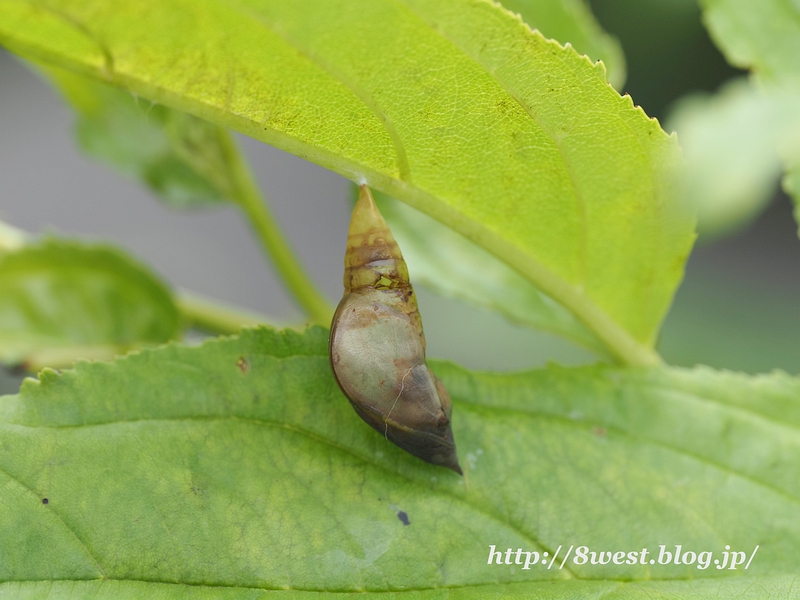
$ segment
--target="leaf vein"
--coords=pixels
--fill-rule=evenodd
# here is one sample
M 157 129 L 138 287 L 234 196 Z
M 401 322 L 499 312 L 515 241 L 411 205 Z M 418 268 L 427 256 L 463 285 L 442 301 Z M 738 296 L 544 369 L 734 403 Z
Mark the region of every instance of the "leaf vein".
M 603 421 L 599 420 L 607 430 L 616 432 L 622 436 L 644 443 L 670 450 L 680 455 L 688 457 L 733 476 L 737 476 L 754 484 L 770 490 L 788 500 L 792 503 L 800 506 L 800 498 L 793 496 L 788 492 L 770 483 L 736 470 L 732 467 L 703 456 L 656 439 L 637 435 L 629 431 Z M 589 428 L 587 424 L 581 424 L 565 416 L 545 413 L 534 413 L 530 411 L 500 406 L 492 406 L 491 410 L 499 410 L 523 415 L 532 418 L 549 419 L 566 423 L 576 427 Z M 462 401 L 461 404 L 466 405 L 467 409 L 482 411 L 490 410 L 483 405 Z
M 417 481 L 363 455 L 354 450 L 318 434 L 287 423 L 249 418 L 232 415 L 214 415 L 206 417 L 173 417 L 136 419 L 125 421 L 116 421 L 100 423 L 87 423 L 73 426 L 41 427 L 43 429 L 74 429 L 96 427 L 112 427 L 137 423 L 171 422 L 214 421 L 236 421 L 253 425 L 282 429 L 289 432 L 304 436 L 313 441 L 331 447 L 387 472 L 391 475 L 400 477 L 415 485 L 423 485 Z M 553 549 L 548 547 L 534 535 L 519 528 L 516 524 L 508 522 L 498 515 L 470 503 L 463 498 L 449 491 L 439 490 L 438 493 L 447 496 L 492 520 L 497 522 L 510 529 L 523 538 L 539 547 L 552 553 Z M 577 576 L 565 566 L 564 571 L 573 577 Z
M 241 15 L 256 22 L 278 37 L 313 64 L 324 71 L 334 79 L 342 84 L 356 96 L 373 114 L 383 126 L 393 145 L 397 162 L 399 179 L 407 183 L 411 183 L 411 171 L 406 149 L 401 137 L 391 119 L 380 106 L 373 95 L 345 73 L 303 45 L 276 24 L 257 12 L 237 3 L 236 8 Z M 226 7 L 231 6 L 225 2 Z
M 442 30 L 431 23 L 416 11 L 403 0 L 391 0 L 397 4 L 403 6 L 429 28 L 446 40 L 455 48 L 470 59 L 494 79 L 501 88 L 528 114 L 531 119 L 549 138 L 561 157 L 572 189 L 580 228 L 578 255 L 579 280 L 583 285 L 586 281 L 587 262 L 588 226 L 585 200 L 576 180 L 574 167 L 567 153 L 553 130 L 537 117 L 533 110 L 507 81 L 496 73 L 496 69 L 491 69 Z
M 48 505 L 48 513 L 52 514 L 72 536 L 79 544 L 98 570 L 101 575 L 102 579 L 106 579 L 106 575 L 102 567 L 95 556 L 90 550 L 87 545 L 76 532 L 75 530 L 68 525 L 53 507 L 52 503 Z M 4 475 L 10 480 L 16 483 L 36 498 L 37 502 L 42 498 L 31 488 L 22 481 L 5 470 L 0 467 L 0 474 Z

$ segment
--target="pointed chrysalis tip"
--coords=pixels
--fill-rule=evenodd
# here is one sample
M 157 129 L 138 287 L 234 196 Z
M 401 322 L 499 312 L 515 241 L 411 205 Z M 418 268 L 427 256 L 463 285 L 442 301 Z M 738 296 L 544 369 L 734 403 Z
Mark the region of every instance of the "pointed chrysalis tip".
M 353 210 L 349 232 L 349 236 L 357 236 L 380 232 L 382 238 L 387 241 L 394 243 L 394 239 L 391 234 L 385 221 L 376 204 L 368 186 L 362 185 L 359 189 L 359 197 Z
M 371 190 L 367 184 L 363 184 L 359 186 L 359 201 L 364 200 L 370 204 L 374 204 L 374 200 L 372 195 Z
M 365 184 L 359 186 L 359 195 L 357 204 L 361 206 L 361 210 L 367 209 L 374 214 L 376 212 L 382 222 L 383 218 L 378 208 L 373 195 L 369 186 Z

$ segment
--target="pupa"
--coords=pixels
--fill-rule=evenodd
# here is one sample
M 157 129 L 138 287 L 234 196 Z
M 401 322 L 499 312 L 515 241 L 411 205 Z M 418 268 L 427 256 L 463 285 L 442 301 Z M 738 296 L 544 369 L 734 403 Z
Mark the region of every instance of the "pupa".
M 451 424 L 452 405 L 448 392 L 426 363 L 426 345 L 416 298 L 401 251 L 379 210 L 368 187 L 362 185 L 352 214 L 345 255 L 344 294 L 333 317 L 329 346 L 330 361 L 337 383 L 359 416 L 376 431 L 404 450 L 428 463 L 444 466 L 461 474 Z

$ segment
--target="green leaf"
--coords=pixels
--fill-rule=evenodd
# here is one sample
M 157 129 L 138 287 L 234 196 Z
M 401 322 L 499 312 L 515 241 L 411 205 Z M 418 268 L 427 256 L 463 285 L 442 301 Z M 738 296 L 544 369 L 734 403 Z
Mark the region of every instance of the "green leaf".
M 739 67 L 752 70 L 765 81 L 779 81 L 787 78 L 794 79 L 800 77 L 800 7 L 796 2 L 783 0 L 761 0 L 757 3 L 746 0 L 700 0 L 704 21 L 714 41 L 723 52 L 730 63 Z
M 678 132 L 687 161 L 687 199 L 698 209 L 698 228 L 700 235 L 708 238 L 730 233 L 742 228 L 759 214 L 773 196 L 782 168 L 778 148 L 783 147 L 793 134 L 792 119 L 800 126 L 800 110 L 791 118 L 792 111 L 791 102 L 781 102 L 776 96 L 767 94 L 743 78 L 729 83 L 715 95 L 693 95 L 683 98 L 671 112 L 668 126 Z
M 126 5 L 107 1 L 28 3 L 0 1 L 0 42 L 17 52 L 88 74 L 170 107 L 180 109 L 240 131 L 373 186 L 429 214 L 495 254 L 576 315 L 622 362 L 651 364 L 659 361 L 651 346 L 678 283 L 693 240 L 693 222 L 676 203 L 667 175 L 677 161 L 676 143 L 626 97 L 620 97 L 605 81 L 604 68 L 542 36 L 489 0 L 381 0 L 289 2 L 250 0 L 227 5 L 203 0 L 188 5 L 172 0 Z
M 617 89 L 621 89 L 624 84 L 626 76 L 625 58 L 619 42 L 613 37 L 604 32 L 594 17 L 588 5 L 582 0 L 502 0 L 501 4 L 510 11 L 520 14 L 523 20 L 533 28 L 537 29 L 546 37 L 557 40 L 563 44 L 570 43 L 579 53 L 587 55 L 594 60 L 602 60 L 607 69 L 609 82 Z
M 228 135 L 225 130 L 196 117 L 158 105 L 111 86 L 59 68 L 39 66 L 39 70 L 45 74 L 77 113 L 76 135 L 81 148 L 94 158 L 111 165 L 132 177 L 138 178 L 166 202 L 176 207 L 187 207 L 231 200 L 234 189 L 228 158 Z
M 383 194 L 375 193 L 375 199 L 381 212 L 389 224 L 406 260 L 414 284 L 421 283 L 437 293 L 498 312 L 514 323 L 561 335 L 606 359 L 610 359 L 602 342 L 568 311 L 540 291 L 524 277 L 484 249 L 424 214 Z
M 0 254 L 0 361 L 12 364 L 24 363 L 29 369 L 67 365 L 79 358 L 109 358 L 144 344 L 160 344 L 178 336 L 181 329 L 179 315 L 169 290 L 150 270 L 113 247 L 53 239 L 46 239 L 39 243 L 23 246 L 16 251 Z
M 192 348 L 176 345 L 136 353 L 111 363 L 83 363 L 61 374 L 46 370 L 0 401 L 0 552 L 0 590 L 26 598 L 46 591 L 53 596 L 239 598 L 274 590 L 269 597 L 304 598 L 315 592 L 352 592 L 360 598 L 404 598 L 569 597 L 654 598 L 789 597 L 800 552 L 800 380 L 779 373 L 755 378 L 703 369 L 550 368 L 516 375 L 472 374 L 446 362 L 433 365 L 454 398 L 453 426 L 466 477 L 423 463 L 389 443 L 362 422 L 339 391 L 330 372 L 326 330 L 314 327 L 303 334 L 259 329 Z M 542 552 L 584 545 L 597 551 L 649 551 L 657 561 L 660 545 L 673 552 L 675 543 L 692 552 L 752 551 L 761 546 L 747 571 L 670 564 L 598 565 L 567 563 L 565 569 L 487 564 L 489 546 Z
M 764 88 L 766 98 L 761 111 L 770 113 L 761 117 L 778 124 L 753 141 L 759 146 L 776 136 L 775 147 L 788 174 L 784 180 L 784 188 L 794 199 L 796 203 L 800 202 L 800 188 L 793 183 L 793 173 L 800 164 L 800 108 L 800 6 L 796 3 L 783 0 L 764 0 L 760 2 L 749 2 L 745 0 L 702 0 L 705 22 L 713 39 L 731 64 L 752 70 L 758 83 Z M 763 189 L 758 193 L 752 193 L 750 202 L 758 205 L 758 198 L 766 193 Z M 762 168 L 760 179 L 769 180 L 768 170 Z M 752 166 L 747 169 L 755 173 L 756 168 Z

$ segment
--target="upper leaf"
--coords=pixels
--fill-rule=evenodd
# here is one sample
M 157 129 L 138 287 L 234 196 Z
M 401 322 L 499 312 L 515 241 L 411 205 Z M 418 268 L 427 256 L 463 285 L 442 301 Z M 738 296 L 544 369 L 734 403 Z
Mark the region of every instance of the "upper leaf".
M 202 0 L 188 4 L 173 0 L 128 5 L 99 0 L 19 3 L 0 1 L 0 41 L 13 50 L 99 77 L 150 99 L 233 128 L 376 187 L 428 213 L 493 252 L 574 313 L 624 362 L 656 362 L 651 347 L 679 280 L 693 239 L 693 221 L 678 210 L 665 176 L 676 160 L 676 143 L 626 97 L 622 98 L 606 83 L 603 68 L 543 37 L 489 0 L 380 0 L 291 2 L 252 0 L 227 4 Z
M 395 447 L 361 421 L 336 387 L 327 356 L 327 331 L 316 327 L 304 335 L 260 329 L 193 348 L 174 346 L 137 353 L 111 363 L 84 363 L 60 375 L 48 370 L 24 383 L 19 395 L 0 399 L 0 577 L 1 589 L 24 597 L 43 593 L 39 580 L 57 580 L 46 588 L 54 596 L 141 597 L 225 597 L 273 589 L 275 598 L 304 598 L 303 591 L 357 592 L 362 599 L 403 590 L 402 598 L 486 598 L 492 594 L 524 597 L 701 598 L 738 597 L 768 598 L 790 589 L 800 551 L 800 381 L 782 374 L 753 378 L 707 370 L 586 368 L 555 368 L 515 375 L 473 374 L 447 363 L 433 365 L 453 397 L 453 425 L 467 477 L 426 464 Z M 489 546 L 553 553 L 573 545 L 600 551 L 649 552 L 654 562 L 616 565 L 567 562 L 564 569 L 487 564 Z M 673 553 L 675 544 L 690 552 L 751 551 L 761 545 L 748 571 L 657 562 L 660 544 Z
M 714 95 L 691 95 L 682 99 L 670 114 L 669 126 L 678 132 L 687 160 L 687 199 L 698 207 L 698 230 L 702 236 L 717 236 L 737 230 L 755 218 L 774 195 L 776 184 L 782 171 L 781 150 L 786 157 L 792 154 L 800 161 L 800 143 L 793 152 L 790 144 L 800 133 L 800 97 L 766 92 L 746 79 L 738 79 L 729 83 Z
M 160 344 L 178 336 L 181 329 L 179 314 L 170 292 L 154 274 L 113 247 L 52 239 L 47 239 L 39 244 L 27 245 L 7 253 L 0 253 L 0 361 L 13 364 L 23 363 L 30 369 L 68 365 L 79 358 L 109 358 L 144 344 Z
M 536 288 L 533 284 L 490 253 L 422 213 L 377 192 L 375 199 L 401 249 L 413 283 L 421 283 L 439 294 L 460 299 L 475 305 L 497 311 L 512 322 L 560 335 L 606 359 L 611 358 L 602 342 L 571 313 Z

